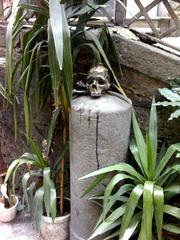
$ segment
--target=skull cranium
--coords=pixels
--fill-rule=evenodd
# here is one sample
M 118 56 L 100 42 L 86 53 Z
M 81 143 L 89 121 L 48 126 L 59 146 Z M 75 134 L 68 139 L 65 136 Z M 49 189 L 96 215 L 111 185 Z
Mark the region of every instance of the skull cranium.
M 103 64 L 99 64 L 91 68 L 88 74 L 86 83 L 86 87 L 88 91 L 92 97 L 100 97 L 104 91 L 108 90 L 110 87 L 110 81 L 109 83 L 110 77 L 108 71 L 109 70 L 102 65 Z

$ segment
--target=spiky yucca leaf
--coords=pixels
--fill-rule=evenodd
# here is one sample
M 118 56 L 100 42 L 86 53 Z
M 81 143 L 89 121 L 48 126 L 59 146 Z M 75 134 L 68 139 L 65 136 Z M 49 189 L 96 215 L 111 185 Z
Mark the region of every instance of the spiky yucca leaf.
M 130 141 L 130 149 L 135 161 L 132 166 L 126 163 L 121 163 L 106 167 L 93 172 L 81 178 L 81 179 L 98 176 L 85 192 L 88 193 L 92 190 L 110 173 L 114 173 L 112 178 L 107 185 L 104 191 L 104 196 L 94 195 L 91 199 L 103 200 L 104 203 L 102 212 L 95 227 L 90 239 L 92 239 L 104 233 L 109 233 L 108 239 L 118 236 L 120 240 L 129 240 L 134 234 L 138 234 L 137 239 L 142 240 L 151 240 L 154 234 L 153 227 L 155 225 L 157 232 L 157 236 L 158 240 L 162 240 L 162 232 L 166 230 L 179 234 L 179 226 L 172 223 L 165 224 L 167 214 L 168 214 L 175 218 L 179 218 L 179 213 L 180 209 L 172 205 L 168 205 L 168 201 L 173 197 L 179 193 L 179 185 L 174 183 L 171 177 L 174 174 L 180 174 L 180 168 L 179 164 L 169 165 L 169 162 L 172 156 L 180 150 L 180 143 L 171 145 L 166 151 L 163 146 L 159 154 L 157 154 L 157 115 L 155 103 L 153 99 L 150 115 L 150 119 L 149 128 L 146 135 L 146 141 L 145 141 L 134 112 L 132 114 L 132 122 L 134 131 L 135 141 Z M 121 230 L 115 231 L 112 235 L 109 229 L 113 224 L 117 227 L 112 228 L 116 230 L 118 225 Z M 121 179 L 124 179 L 123 185 L 117 185 Z M 122 214 L 122 207 L 126 208 Z M 128 184 L 127 179 L 131 181 L 131 184 Z M 119 221 L 119 225 L 115 224 Z M 173 228 L 170 230 L 170 225 Z

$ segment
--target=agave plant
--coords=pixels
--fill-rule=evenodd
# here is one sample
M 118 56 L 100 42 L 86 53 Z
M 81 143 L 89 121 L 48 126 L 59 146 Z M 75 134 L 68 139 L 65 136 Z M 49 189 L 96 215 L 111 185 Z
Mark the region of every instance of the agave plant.
M 146 134 L 146 141 L 145 141 L 139 126 L 134 112 L 133 111 L 132 119 L 135 141 L 130 141 L 130 149 L 134 159 L 133 164 L 123 163 L 118 163 L 114 165 L 106 167 L 91 173 L 81 178 L 84 179 L 96 176 L 96 178 L 86 190 L 83 195 L 87 194 L 95 188 L 110 172 L 113 176 L 105 188 L 103 195 L 99 193 L 90 198 L 94 200 L 103 200 L 103 208 L 102 213 L 89 240 L 109 231 L 109 235 L 106 239 L 114 239 L 117 237 L 121 240 L 129 240 L 134 234 L 138 234 L 137 239 L 146 240 L 152 240 L 154 235 L 157 233 L 157 239 L 162 240 L 162 231 L 166 231 L 177 234 L 180 234 L 180 226 L 168 220 L 168 223 L 165 222 L 165 216 L 168 215 L 177 219 L 180 219 L 180 208 L 171 204 L 170 201 L 175 196 L 180 193 L 179 183 L 175 181 L 175 176 L 180 173 L 180 164 L 176 162 L 172 162 L 169 164 L 171 157 L 178 151 L 180 151 L 180 143 L 171 145 L 165 152 L 164 145 L 159 153 L 157 153 L 157 144 L 158 140 L 157 135 L 157 116 L 156 109 L 153 99 L 151 110 L 149 128 Z M 113 230 L 113 234 L 110 234 L 109 230 Z
M 160 106 L 171 106 L 177 109 L 170 115 L 169 120 L 171 120 L 180 116 L 180 78 L 176 78 L 176 79 L 171 80 L 171 87 L 173 88 L 169 89 L 167 88 L 159 89 L 159 91 L 161 94 L 162 95 L 170 101 L 157 102 L 156 105 Z

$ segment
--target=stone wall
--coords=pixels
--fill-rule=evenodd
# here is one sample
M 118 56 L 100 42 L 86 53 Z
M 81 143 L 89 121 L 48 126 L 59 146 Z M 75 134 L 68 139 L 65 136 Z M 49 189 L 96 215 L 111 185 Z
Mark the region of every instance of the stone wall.
M 122 76 L 119 76 L 120 81 L 123 88 L 130 99 L 132 99 L 135 108 L 144 133 L 146 128 L 147 128 L 150 108 L 152 97 L 154 94 L 156 97 L 156 101 L 163 100 L 163 97 L 159 93 L 158 88 L 169 87 L 169 78 L 180 77 L 180 57 L 176 55 L 158 48 L 154 46 L 143 43 L 137 40 L 134 40 L 123 37 L 118 34 L 114 34 L 113 36 L 117 49 L 119 53 L 120 59 L 122 66 Z M 174 143 L 180 140 L 179 131 L 180 133 L 180 119 L 176 119 L 168 122 L 168 119 L 170 114 L 173 109 L 171 108 L 158 107 L 158 111 L 159 133 L 159 140 L 162 141 L 167 140 L 168 143 Z

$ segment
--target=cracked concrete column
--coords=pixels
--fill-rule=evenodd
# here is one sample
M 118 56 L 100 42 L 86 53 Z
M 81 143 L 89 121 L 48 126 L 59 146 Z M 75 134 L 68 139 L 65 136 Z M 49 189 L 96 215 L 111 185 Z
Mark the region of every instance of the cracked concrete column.
M 83 191 L 88 185 L 92 179 L 82 181 L 78 181 L 79 178 L 95 170 L 119 162 L 127 161 L 126 160 L 130 130 L 131 114 L 131 110 L 132 106 L 130 100 L 127 99 L 116 93 L 109 92 L 109 93 L 103 95 L 99 98 L 93 98 L 89 96 L 82 96 L 75 98 L 72 102 L 72 106 L 70 120 L 70 161 L 71 165 L 70 169 L 71 173 L 71 213 L 70 236 L 70 240 L 87 240 L 89 236 L 90 236 L 98 218 L 100 213 L 100 209 L 98 206 L 84 198 L 80 197 Z M 99 240 L 103 238 L 95 238 Z

